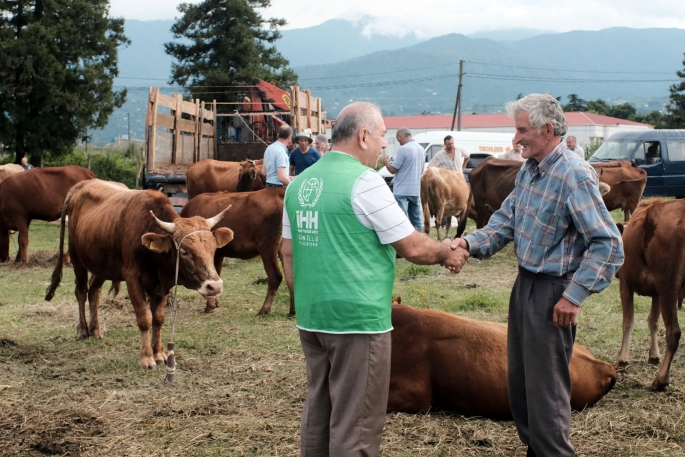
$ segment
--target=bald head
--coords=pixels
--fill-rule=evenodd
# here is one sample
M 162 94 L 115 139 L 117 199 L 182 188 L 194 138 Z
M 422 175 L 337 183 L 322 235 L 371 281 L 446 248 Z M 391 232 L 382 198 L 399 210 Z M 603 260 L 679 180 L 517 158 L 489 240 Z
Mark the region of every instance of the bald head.
M 333 145 L 347 143 L 355 139 L 359 131 L 363 128 L 371 132 L 375 132 L 380 129 L 379 122 L 381 115 L 380 109 L 376 104 L 365 102 L 355 102 L 345 107 L 338 116 L 332 132 L 332 141 Z

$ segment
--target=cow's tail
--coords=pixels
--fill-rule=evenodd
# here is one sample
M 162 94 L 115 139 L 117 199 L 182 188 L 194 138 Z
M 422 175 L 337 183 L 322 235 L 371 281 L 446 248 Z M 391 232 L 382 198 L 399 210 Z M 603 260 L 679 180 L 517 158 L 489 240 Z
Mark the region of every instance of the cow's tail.
M 58 257 L 56 265 L 52 275 L 51 282 L 46 291 L 45 301 L 50 301 L 54 296 L 55 292 L 61 281 L 63 273 L 64 245 L 65 225 L 70 200 L 76 187 L 80 187 L 81 186 L 76 186 L 70 190 L 65 200 L 61 215 L 60 228 L 60 235 Z
M 469 184 L 469 195 L 464 213 L 460 219 L 458 224 L 456 237 L 461 237 L 464 232 L 466 228 L 468 218 L 470 211 L 471 206 L 473 202 L 473 190 Z

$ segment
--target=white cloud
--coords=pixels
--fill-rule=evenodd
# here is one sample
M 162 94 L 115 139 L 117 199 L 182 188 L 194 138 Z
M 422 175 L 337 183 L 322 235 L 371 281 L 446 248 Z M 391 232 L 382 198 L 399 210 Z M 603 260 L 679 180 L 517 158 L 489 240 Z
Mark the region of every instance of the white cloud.
M 343 2 L 323 2 L 319 0 L 272 0 L 272 7 L 264 12 L 265 16 L 285 18 L 288 22 L 287 28 L 302 28 L 317 25 L 329 19 L 340 18 L 356 21 L 364 19 L 365 31 L 370 34 L 398 35 L 415 34 L 419 37 L 426 38 L 451 33 L 469 34 L 477 31 L 519 28 L 566 31 L 575 30 L 596 30 L 612 27 L 630 27 L 634 28 L 663 27 L 685 28 L 685 3 L 681 0 L 655 0 L 648 2 L 641 0 L 577 0 L 573 3 L 548 0 L 430 0 L 422 3 L 411 0 L 347 0 Z M 115 16 L 142 20 L 171 19 L 179 15 L 175 7 L 182 1 L 176 0 L 111 0 L 111 13 Z M 186 0 L 193 4 L 202 0 Z

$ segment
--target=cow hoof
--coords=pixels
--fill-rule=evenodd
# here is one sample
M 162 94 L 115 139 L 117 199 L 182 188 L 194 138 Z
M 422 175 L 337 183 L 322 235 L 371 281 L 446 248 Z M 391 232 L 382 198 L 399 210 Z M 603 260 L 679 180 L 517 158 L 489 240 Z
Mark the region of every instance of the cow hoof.
M 157 366 L 153 357 L 142 357 L 140 360 L 140 365 L 144 368 L 151 370 L 155 370 Z
M 89 337 L 89 335 L 87 329 L 80 327 L 78 327 L 77 330 L 77 334 L 76 339 L 79 340 L 85 339 Z
M 212 313 L 216 310 L 217 306 L 211 306 L 208 304 L 207 304 L 205 309 L 204 312 L 208 314 Z
M 99 329 L 99 328 L 90 331 L 90 336 L 96 339 L 102 339 L 102 335 Z
M 162 365 L 162 364 L 166 365 L 167 360 L 166 353 L 165 355 L 162 351 L 161 353 L 156 353 L 154 356 L 154 358 L 156 365 Z
M 649 357 L 648 359 L 648 363 L 652 365 L 659 365 L 660 363 L 660 357 Z
M 270 309 L 264 310 L 266 309 L 262 309 L 258 312 L 258 316 L 261 316 L 266 315 L 270 313 Z
M 626 372 L 628 367 L 629 363 L 628 361 L 618 361 L 616 367 L 615 367 L 618 372 Z
M 651 385 L 650 390 L 658 392 L 661 391 L 665 391 L 667 387 L 669 384 L 669 382 L 662 382 L 657 379 L 655 379 Z

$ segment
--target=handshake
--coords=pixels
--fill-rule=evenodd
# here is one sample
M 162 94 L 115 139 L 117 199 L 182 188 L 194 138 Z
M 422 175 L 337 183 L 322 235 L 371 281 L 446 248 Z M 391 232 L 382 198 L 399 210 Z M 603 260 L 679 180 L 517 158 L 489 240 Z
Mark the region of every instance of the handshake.
M 466 241 L 462 238 L 458 238 L 453 240 L 446 238 L 442 244 L 446 246 L 444 259 L 440 264 L 448 269 L 449 269 L 452 274 L 456 274 L 460 272 L 461 269 L 468 259 L 470 255 L 468 250 Z

